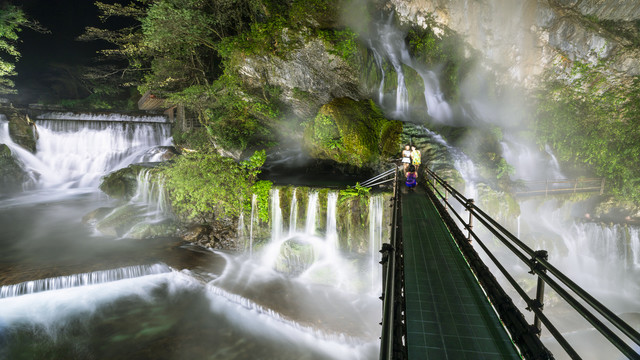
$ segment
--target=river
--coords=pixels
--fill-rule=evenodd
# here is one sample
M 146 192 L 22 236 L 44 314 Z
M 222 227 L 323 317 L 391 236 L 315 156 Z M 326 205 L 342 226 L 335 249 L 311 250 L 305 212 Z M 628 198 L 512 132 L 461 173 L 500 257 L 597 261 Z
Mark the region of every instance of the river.
M 276 271 L 255 254 L 214 251 L 196 247 L 175 238 L 136 240 L 101 234 L 81 219 L 96 208 L 115 206 L 115 202 L 96 190 L 100 175 L 133 162 L 149 160 L 154 148 L 170 142 L 165 125 L 144 119 L 71 119 L 65 115 L 58 115 L 66 119 L 37 120 L 40 136 L 37 156 L 23 154 L 23 162 L 32 174 L 33 181 L 24 193 L 0 199 L 0 286 L 0 359 L 324 359 L 369 359 L 377 357 L 381 304 L 373 290 L 345 290 L 344 284 L 334 286 L 302 276 L 287 275 Z M 111 146 L 107 152 L 102 146 Z

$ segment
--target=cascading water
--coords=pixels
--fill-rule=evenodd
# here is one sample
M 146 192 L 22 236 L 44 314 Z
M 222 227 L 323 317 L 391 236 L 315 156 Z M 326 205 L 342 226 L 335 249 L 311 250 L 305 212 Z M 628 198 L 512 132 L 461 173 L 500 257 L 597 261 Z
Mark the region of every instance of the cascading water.
M 327 227 L 325 237 L 327 244 L 328 249 L 335 250 L 338 246 L 338 237 L 336 219 L 336 211 L 338 196 L 338 192 L 329 192 L 327 196 Z
M 12 285 L 4 286 L 0 287 L 0 298 L 12 297 L 40 292 L 64 289 L 74 287 L 85 286 L 99 284 L 149 275 L 167 273 L 172 270 L 165 264 L 153 264 L 155 265 L 132 266 L 108 270 L 98 271 L 51 278 L 35 280 Z
M 134 162 L 153 161 L 155 153 L 148 153 L 153 147 L 171 145 L 170 124 L 157 123 L 110 121 L 112 122 L 65 120 L 36 120 L 40 137 L 38 141 L 36 156 L 40 161 L 48 166 L 48 171 L 42 174 L 41 187 L 48 187 L 64 186 L 69 187 L 77 187 L 96 186 L 100 177 L 111 171 L 124 167 Z
M 316 228 L 316 221 L 318 206 L 318 192 L 313 192 L 309 194 L 308 205 L 306 214 L 305 229 L 305 233 L 311 235 L 315 234 Z
M 370 261 L 371 286 L 372 292 L 382 287 L 380 282 L 382 270 L 379 263 L 381 259 L 380 249 L 382 248 L 383 238 L 383 198 L 379 195 L 370 196 L 369 203 L 369 239 L 371 263 Z
M 566 209 L 581 208 L 582 204 L 569 201 L 562 205 L 551 199 L 541 199 L 527 200 L 517 199 L 521 212 L 513 214 L 514 231 L 532 248 L 549 250 L 551 262 L 600 299 L 614 311 L 637 314 L 640 285 L 638 281 L 638 236 L 638 230 L 631 226 L 594 224 L 575 218 L 581 216 Z M 529 111 L 528 107 L 517 102 L 517 92 L 506 94 L 500 104 L 486 96 L 486 87 L 482 85 L 484 77 L 480 74 L 460 84 L 460 105 L 449 106 L 439 90 L 438 80 L 434 73 L 418 64 L 406 54 L 404 35 L 389 22 L 373 24 L 378 31 L 369 42 L 376 64 L 386 79 L 393 78 L 385 73 L 384 62 L 390 63 L 398 78 L 395 101 L 389 96 L 383 97 L 379 89 L 378 102 L 390 115 L 406 121 L 422 122 L 425 116 L 415 116 L 404 102 L 406 68 L 412 68 L 421 76 L 425 87 L 425 100 L 430 123 L 443 123 L 450 126 L 464 126 L 472 134 L 477 129 L 500 130 L 502 157 L 515 170 L 510 180 L 540 180 L 565 178 L 551 148 L 546 145 L 543 151 L 521 136 L 524 114 Z M 460 150 L 448 144 L 441 136 L 426 130 L 432 141 L 446 148 L 455 168 L 465 180 L 464 196 L 478 200 L 477 184 L 484 182 L 472 160 Z M 554 303 L 546 305 L 546 309 L 553 311 Z M 583 344 L 586 349 L 594 349 L 593 345 Z M 495 208 L 503 208 L 504 204 L 497 204 Z M 522 271 L 522 277 L 527 278 L 526 271 Z M 602 356 L 611 356 L 606 351 Z M 523 269 L 513 269 L 517 273 Z M 572 332 L 570 325 L 567 332 Z M 380 89 L 386 88 L 381 84 Z
M 154 180 L 152 169 L 142 169 L 137 176 L 137 181 L 136 192 L 130 201 L 133 203 L 139 203 L 145 205 L 147 209 L 147 217 L 151 219 L 159 220 L 171 214 L 170 203 L 164 186 L 164 182 L 162 179 Z

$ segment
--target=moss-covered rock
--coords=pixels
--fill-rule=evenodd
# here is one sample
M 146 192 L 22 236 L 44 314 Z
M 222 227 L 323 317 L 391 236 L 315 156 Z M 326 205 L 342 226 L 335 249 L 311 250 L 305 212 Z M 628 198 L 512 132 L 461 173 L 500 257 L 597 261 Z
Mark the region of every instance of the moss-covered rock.
M 37 131 L 33 122 L 28 119 L 27 115 L 22 113 L 17 109 L 11 106 L 0 107 L 0 114 L 4 114 L 9 122 L 9 133 L 13 141 L 31 152 L 36 152 L 36 135 Z
M 103 234 L 113 236 L 121 236 L 128 232 L 135 225 L 141 222 L 145 219 L 144 212 L 139 205 L 128 204 L 127 205 L 121 206 L 115 209 L 103 219 L 96 223 L 96 229 Z
M 400 122 L 386 119 L 378 107 L 371 100 L 357 101 L 346 98 L 341 98 L 333 100 L 321 108 L 314 120 L 310 122 L 305 130 L 304 139 L 304 145 L 312 157 L 332 160 L 342 164 L 349 164 L 359 167 L 373 167 L 396 154 L 399 148 L 399 143 L 402 126 Z
M 17 192 L 22 189 L 22 185 L 27 179 L 27 175 L 17 161 L 12 155 L 11 151 L 8 146 L 4 144 L 0 144 L 0 194 L 3 194 Z
M 137 187 L 137 177 L 139 172 L 146 167 L 139 165 L 131 165 L 127 167 L 111 173 L 103 177 L 99 188 L 109 196 L 116 199 L 127 200 L 131 199 L 134 195 Z
M 125 238 L 136 239 L 142 239 L 162 237 L 172 237 L 177 235 L 179 231 L 179 226 L 172 220 L 168 219 L 160 222 L 142 222 L 135 225 L 125 234 Z

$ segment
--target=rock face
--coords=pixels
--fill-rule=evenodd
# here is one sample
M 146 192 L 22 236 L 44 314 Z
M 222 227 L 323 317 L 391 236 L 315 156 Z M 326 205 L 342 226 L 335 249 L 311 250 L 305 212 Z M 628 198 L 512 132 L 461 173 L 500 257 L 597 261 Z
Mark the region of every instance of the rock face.
M 385 160 L 395 155 L 399 150 L 399 141 L 402 130 L 402 124 L 397 121 L 387 120 L 376 105 L 371 100 L 356 101 L 344 98 L 340 98 L 332 101 L 322 107 L 313 121 L 307 126 L 304 136 L 304 145 L 313 158 L 333 160 L 342 164 L 349 164 L 360 167 L 369 167 L 377 165 L 381 160 Z
M 439 27 L 448 28 L 463 36 L 470 47 L 484 55 L 484 65 L 493 70 L 499 78 L 509 81 L 515 81 L 529 88 L 534 87 L 538 82 L 539 76 L 547 69 L 566 70 L 576 61 L 593 65 L 603 62 L 620 78 L 640 75 L 640 54 L 629 40 L 612 33 L 598 23 L 599 19 L 628 21 L 640 18 L 640 3 L 634 0 L 603 1 L 599 0 L 530 0 L 516 1 L 496 0 L 476 1 L 456 0 L 390 0 L 390 5 L 404 21 L 426 27 L 432 17 Z
M 308 41 L 301 39 L 295 40 L 291 39 L 292 42 L 299 41 L 303 45 L 289 52 L 285 57 L 271 56 L 256 56 L 244 58 L 238 70 L 244 83 L 251 87 L 260 88 L 266 84 L 280 87 L 282 91 L 281 100 L 290 107 L 295 115 L 305 118 L 313 116 L 319 107 L 334 98 L 347 97 L 358 100 L 363 98 L 359 86 L 359 80 L 357 74 L 342 58 L 331 53 L 325 42 L 319 39 Z M 302 34 L 292 34 L 289 36 L 302 37 Z

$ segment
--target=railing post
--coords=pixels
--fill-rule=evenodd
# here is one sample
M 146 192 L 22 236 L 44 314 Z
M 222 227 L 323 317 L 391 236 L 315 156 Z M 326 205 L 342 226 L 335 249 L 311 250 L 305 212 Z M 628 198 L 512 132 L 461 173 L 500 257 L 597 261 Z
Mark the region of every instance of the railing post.
M 444 206 L 445 210 L 448 210 L 448 203 L 447 205 L 448 198 L 448 194 L 447 183 L 445 180 L 444 185 Z
M 577 191 L 577 190 L 579 179 L 576 178 L 575 181 L 574 189 L 573 193 L 575 194 Z
M 600 191 L 600 195 L 603 195 L 604 191 L 605 183 L 605 178 L 602 178 Z
M 534 305 L 535 306 L 542 311 L 544 307 L 544 299 L 545 283 L 540 276 L 538 276 L 537 283 L 536 293 L 536 297 Z M 538 259 L 541 259 L 545 261 L 548 260 L 548 252 L 544 250 L 539 250 L 535 252 L 535 258 L 531 260 L 533 262 L 532 266 L 535 267 L 539 267 Z M 534 325 L 537 330 L 537 336 L 540 337 L 542 329 L 541 326 L 541 321 L 537 314 L 534 317 Z M 540 268 L 539 270 L 546 273 L 546 268 Z M 534 274 L 533 268 L 532 269 L 531 273 Z
M 550 180 L 546 179 L 545 184 L 545 197 L 549 196 L 548 195 L 549 181 Z
M 474 203 L 474 199 L 468 199 L 467 202 L 466 206 L 466 210 L 469 211 L 468 230 L 468 237 L 467 239 L 470 243 L 472 238 L 473 219 L 473 215 L 472 208 Z

